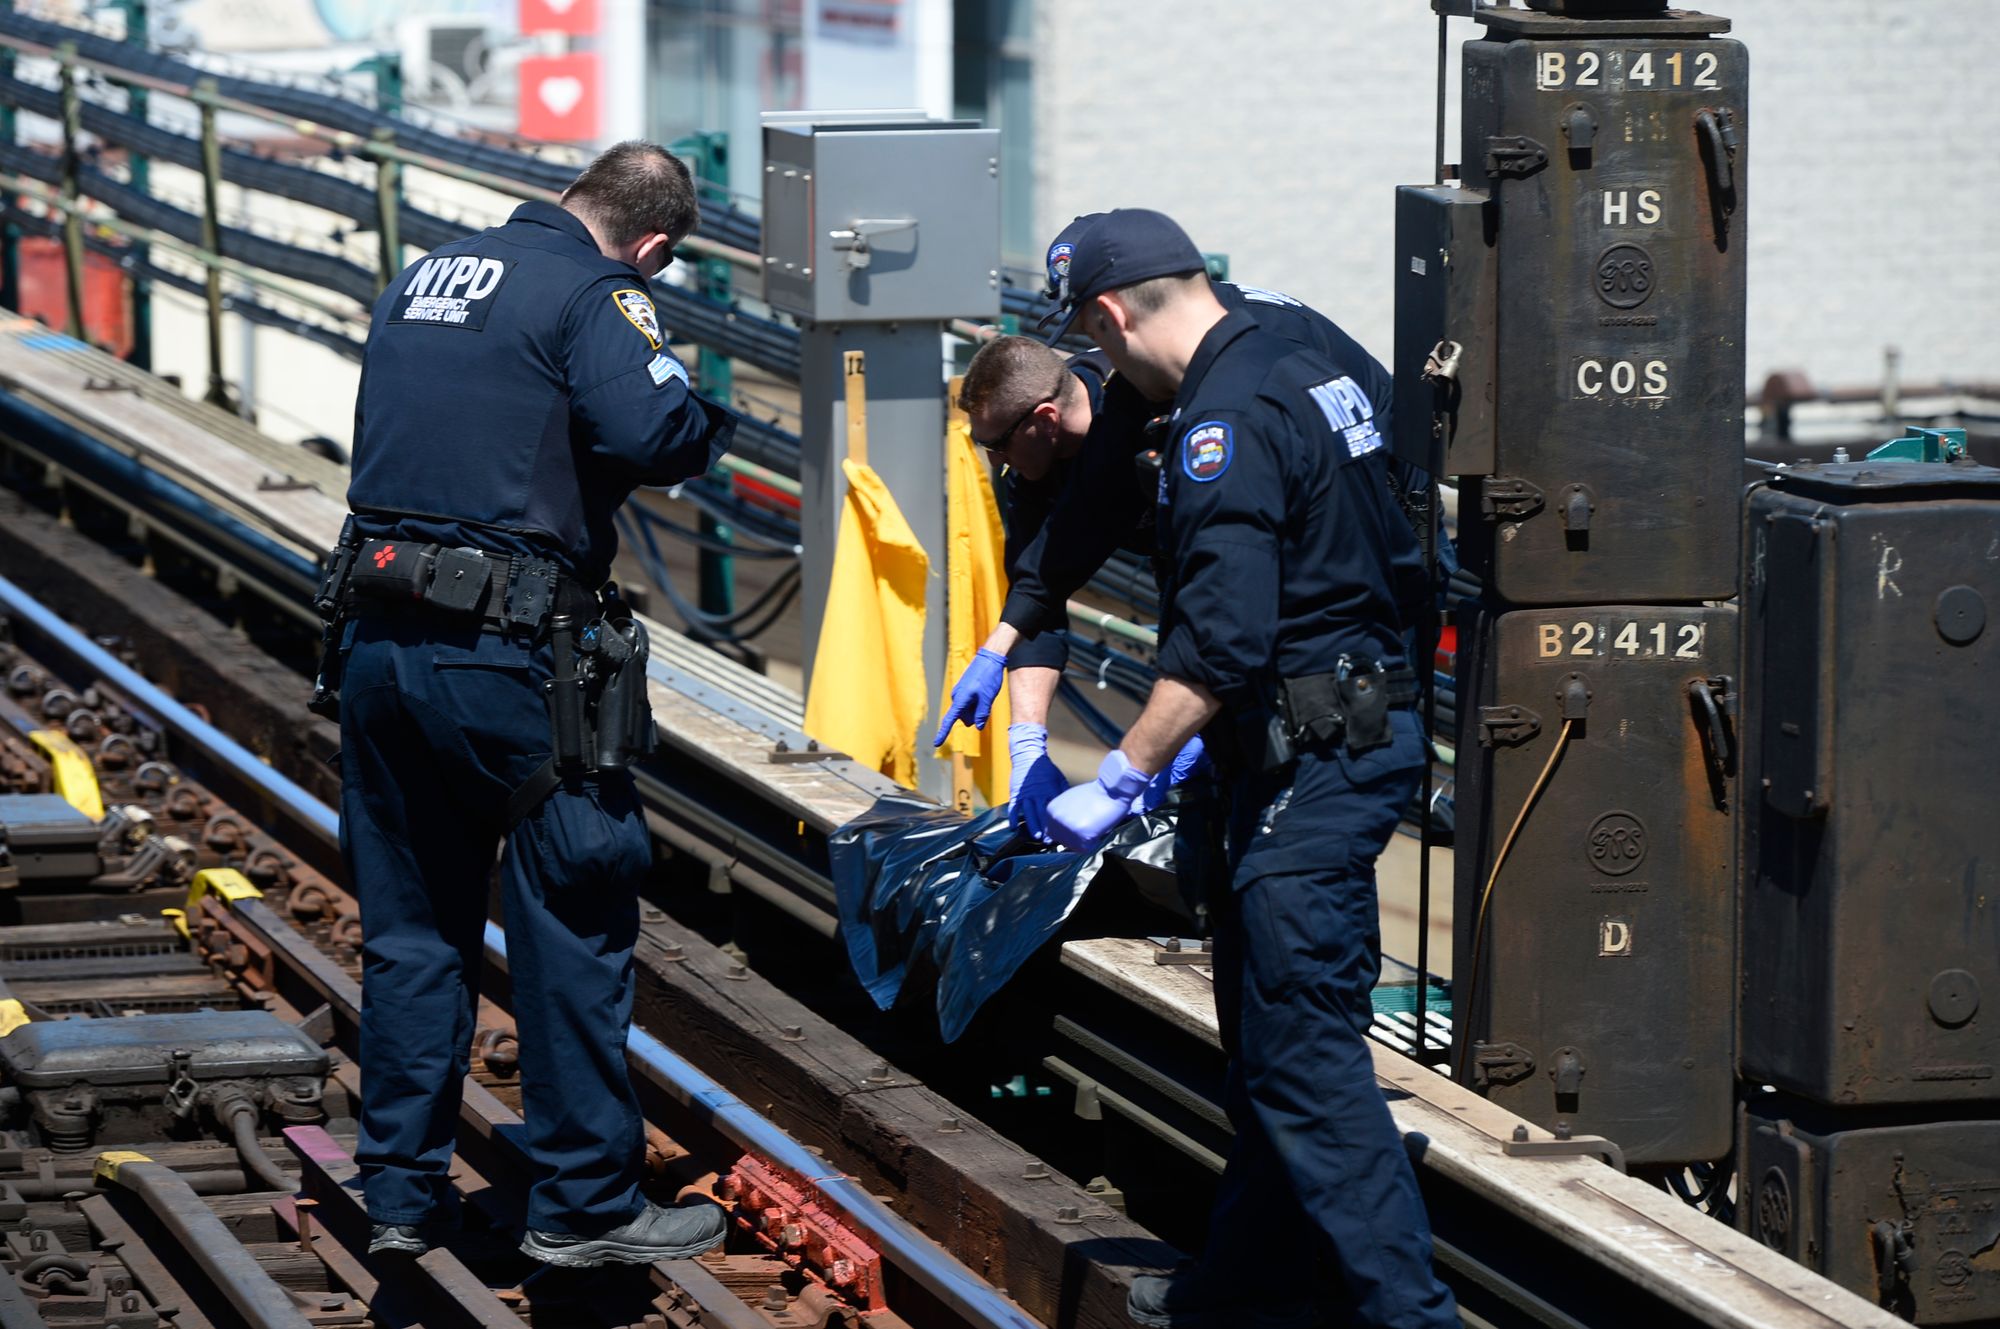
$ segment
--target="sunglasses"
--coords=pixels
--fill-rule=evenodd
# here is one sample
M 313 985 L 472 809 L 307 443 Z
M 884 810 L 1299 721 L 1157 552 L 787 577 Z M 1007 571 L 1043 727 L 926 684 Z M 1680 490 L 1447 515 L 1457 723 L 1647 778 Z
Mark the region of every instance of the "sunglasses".
M 1020 427 L 1030 419 L 1041 406 L 1054 403 L 1059 399 L 1063 385 L 1060 375 L 1068 373 L 1067 369 L 1059 369 L 1059 379 L 1047 395 L 1031 404 L 991 440 L 982 440 L 975 438 L 971 440 L 979 447 L 992 453 L 1001 453 L 1007 449 Z

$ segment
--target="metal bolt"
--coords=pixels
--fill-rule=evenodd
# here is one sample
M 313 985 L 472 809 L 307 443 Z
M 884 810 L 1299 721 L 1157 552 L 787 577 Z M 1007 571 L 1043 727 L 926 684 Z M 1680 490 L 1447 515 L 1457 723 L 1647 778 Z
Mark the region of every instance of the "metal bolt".
M 1081 1220 L 1079 1207 L 1074 1206 L 1059 1206 L 1056 1212 L 1056 1222 L 1060 1224 L 1079 1224 Z
M 743 962 L 737 962 L 731 964 L 725 975 L 727 979 L 739 981 L 747 981 L 749 977 L 749 969 Z
M 892 1078 L 889 1066 L 886 1062 L 876 1062 L 865 1078 L 866 1082 L 878 1084 L 888 1083 Z
M 792 1042 L 804 1041 L 805 1036 L 801 1026 L 793 1025 L 787 1025 L 780 1028 L 780 1037 L 783 1041 Z
M 1031 1161 L 1026 1166 L 1022 1174 L 1024 1179 L 1033 1180 L 1049 1179 L 1050 1174 L 1045 1164 L 1039 1161 Z
M 946 1117 L 939 1123 L 938 1133 L 962 1133 L 962 1127 L 958 1118 L 954 1117 Z
M 677 945 L 671 945 L 663 948 L 660 955 L 661 960 L 668 962 L 683 962 L 686 957 L 683 948 Z
M 768 1311 L 785 1311 L 788 1307 L 789 1303 L 785 1288 L 780 1284 L 773 1284 L 768 1286 L 764 1297 L 763 1308 Z
M 1512 1138 L 1515 1142 L 1526 1142 L 1529 1138 L 1529 1133 L 1528 1128 L 1524 1125 L 1518 1125 L 1513 1129 Z
M 1555 1137 L 1559 1140 L 1568 1140 L 1572 1138 L 1572 1131 L 1570 1123 L 1566 1121 L 1558 1121 L 1554 1128 Z

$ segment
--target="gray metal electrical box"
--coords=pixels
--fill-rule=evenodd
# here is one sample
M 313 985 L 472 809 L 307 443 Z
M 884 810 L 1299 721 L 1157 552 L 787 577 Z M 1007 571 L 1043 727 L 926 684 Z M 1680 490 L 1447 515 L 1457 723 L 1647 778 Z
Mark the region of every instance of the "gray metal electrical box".
M 766 299 L 773 307 L 815 322 L 878 322 L 994 317 L 999 313 L 1000 223 L 999 132 L 970 122 L 927 119 L 914 112 L 836 112 L 814 115 L 774 114 L 763 117 L 764 201 L 762 244 Z
M 1749 65 L 1742 44 L 1712 35 L 1728 21 L 1676 10 L 1650 17 L 1597 21 L 1511 8 L 1480 11 L 1490 39 L 1465 46 L 1462 180 L 1467 193 L 1484 195 L 1498 342 L 1492 362 L 1491 469 L 1465 491 L 1459 553 L 1498 598 L 1517 605 L 1711 600 L 1734 594 L 1737 563 L 1736 497 L 1742 452 Z M 1398 389 L 1412 371 L 1399 350 Z M 1454 474 L 1481 474 L 1458 462 Z
M 1731 1020 L 1734 928 L 1732 778 L 1735 742 L 1729 679 L 1738 655 L 1736 607 L 1637 605 L 1513 610 L 1460 626 L 1476 672 L 1460 667 L 1455 977 L 1462 983 L 1454 1016 L 1466 1078 L 1494 1101 L 1539 1125 L 1610 1137 L 1634 1164 L 1672 1164 L 1723 1157 L 1730 1149 L 1734 1068 Z M 1496 877 L 1492 864 L 1518 819 L 1518 833 Z
M 1401 459 L 1429 471 L 1435 445 L 1443 477 L 1483 476 L 1493 471 L 1495 444 L 1496 289 L 1492 238 L 1487 232 L 1494 210 L 1490 196 L 1478 191 L 1436 185 L 1398 187 L 1396 201 L 1394 376 L 1395 403 L 1392 447 Z M 1424 374 L 1434 349 L 1450 351 L 1447 375 L 1436 383 Z M 1442 440 L 1433 440 L 1433 420 L 1449 431 Z
M 1746 517 L 1744 719 L 1742 1062 L 1744 1073 L 1829 1105 L 1940 1105 L 1990 1113 L 2000 1098 L 2000 1014 L 1987 1004 L 2000 995 L 2000 823 L 1991 810 L 2000 757 L 1994 742 L 1993 678 L 2000 667 L 2000 634 L 1988 630 L 2000 598 L 2000 469 L 1967 464 L 1867 461 L 1782 470 L 1751 493 Z

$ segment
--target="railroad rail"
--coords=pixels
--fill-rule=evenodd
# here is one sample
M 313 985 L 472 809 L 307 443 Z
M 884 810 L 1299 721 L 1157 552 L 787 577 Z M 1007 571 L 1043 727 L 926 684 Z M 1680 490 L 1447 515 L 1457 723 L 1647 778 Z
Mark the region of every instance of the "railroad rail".
M 1222 1146 L 1212 1008 L 1190 969 L 1155 965 L 1143 944 L 1117 938 L 1066 948 L 1067 986 L 1023 998 L 1043 1068 L 1071 1087 L 1093 1143 L 1051 1152 L 1056 1168 L 982 1129 L 971 1113 L 927 1091 L 830 1022 L 661 915 L 642 941 L 640 1014 L 655 1031 L 674 1026 L 677 1050 L 740 1102 L 768 1103 L 785 1127 L 830 1151 L 852 1147 L 866 1191 L 899 1195 L 901 1210 L 1050 1323 L 1115 1325 L 1130 1272 L 1171 1261 L 1161 1242 L 1114 1211 L 1119 1190 L 1168 1236 L 1192 1240 Z M 1671 1197 L 1588 1156 L 1589 1142 L 1557 1141 L 1384 1047 L 1377 1071 L 1405 1129 L 1439 1230 L 1441 1262 L 1474 1324 L 1888 1325 L 1887 1316 Z M 652 825 L 666 848 L 822 935 L 831 931 L 824 837 L 885 789 L 881 778 L 832 753 L 774 761 L 776 751 L 806 752 L 789 694 L 711 654 L 676 644 L 656 664 L 651 692 L 667 750 L 642 779 Z M 302 812 L 312 802 L 270 785 L 271 769 L 229 751 L 54 613 L 15 608 L 16 632 L 81 676 L 114 679 L 195 754 L 199 778 L 230 793 L 301 860 L 326 862 L 331 824 Z M 127 457 L 169 453 L 169 430 L 148 428 L 143 395 L 117 427 L 93 422 Z M 45 374 L 33 390 L 72 421 L 91 419 L 85 387 Z M 266 494 L 300 497 L 282 482 L 238 493 L 249 529 L 274 536 L 284 522 L 256 511 Z M 310 1015 L 323 1004 L 337 1026 L 339 1006 L 317 987 L 287 999 Z M 1104 1160 L 1119 1184 L 1080 1188 L 1061 1175 L 1090 1176 Z M 225 916 L 252 933 L 265 907 L 254 902 Z M 641 1080 L 662 1093 L 644 1054 L 633 1062 Z M 151 475 L 173 469 L 171 456 L 153 455 Z M 720 1102 L 689 1090 L 682 1104 Z M 931 1049 L 940 1079 L 953 1065 Z
M 602 1324 L 948 1324 L 1031 1329 L 1037 1322 L 829 1161 L 816 1156 L 642 1029 L 632 1032 L 632 1064 L 650 1090 L 649 1161 L 660 1185 L 720 1195 L 738 1217 L 731 1251 L 662 1264 L 608 1299 L 602 1271 L 583 1284 L 510 1252 L 530 1173 L 519 1143 L 511 1018 L 488 998 L 473 1045 L 483 1073 L 466 1083 L 460 1121 L 467 1236 L 400 1269 L 364 1257 L 367 1223 L 353 1187 L 352 1118 L 361 1088 L 357 1066 L 359 922 L 351 896 L 167 756 L 226 769 L 285 813 L 282 836 L 334 836 L 331 811 L 86 641 L 68 640 L 89 684 L 8 644 L 0 736 L 7 786 L 69 809 L 68 825 L 100 843 L 96 873 L 57 871 L 48 837 L 23 843 L 16 817 L 14 906 L 20 917 L 67 919 L 0 928 L 0 957 L 22 1034 L 8 1045 L 13 1109 L 31 1108 L 31 1124 L 0 1137 L 0 1217 L 16 1267 L 4 1285 L 48 1322 L 156 1323 L 344 1324 L 382 1318 L 381 1302 L 415 1296 L 425 1317 L 509 1325 L 547 1305 L 584 1304 Z M 93 1086 L 135 1072 L 130 1055 L 106 1069 L 75 1050 L 83 1037 L 185 1042 L 177 1080 L 158 1067 L 166 1115 L 145 1111 L 146 1097 Z M 202 1039 L 273 1042 L 289 1032 L 298 1065 L 235 1067 L 219 1088 L 201 1067 Z M 10 585 L 0 585 L 11 621 L 40 642 L 64 637 L 61 622 Z M 198 1139 L 191 1125 L 232 1117 L 229 1144 Z M 489 927 L 488 958 L 504 976 L 505 938 Z M 105 814 L 96 822 L 76 808 L 94 791 Z M 307 1065 L 323 1043 L 322 1088 Z

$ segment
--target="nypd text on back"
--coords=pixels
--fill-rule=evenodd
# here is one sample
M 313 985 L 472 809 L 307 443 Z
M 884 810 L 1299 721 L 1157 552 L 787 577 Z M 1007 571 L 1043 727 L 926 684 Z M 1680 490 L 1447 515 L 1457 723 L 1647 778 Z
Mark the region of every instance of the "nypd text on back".
M 420 323 L 481 330 L 492 298 L 507 274 L 509 264 L 502 259 L 467 255 L 433 257 L 417 264 L 397 298 L 401 304 L 389 320 L 396 323 Z
M 1373 407 L 1367 395 L 1348 377 L 1343 376 L 1311 387 L 1308 392 L 1320 407 L 1330 426 L 1340 434 L 1351 458 L 1358 458 L 1382 448 L 1383 442 L 1373 422 Z

